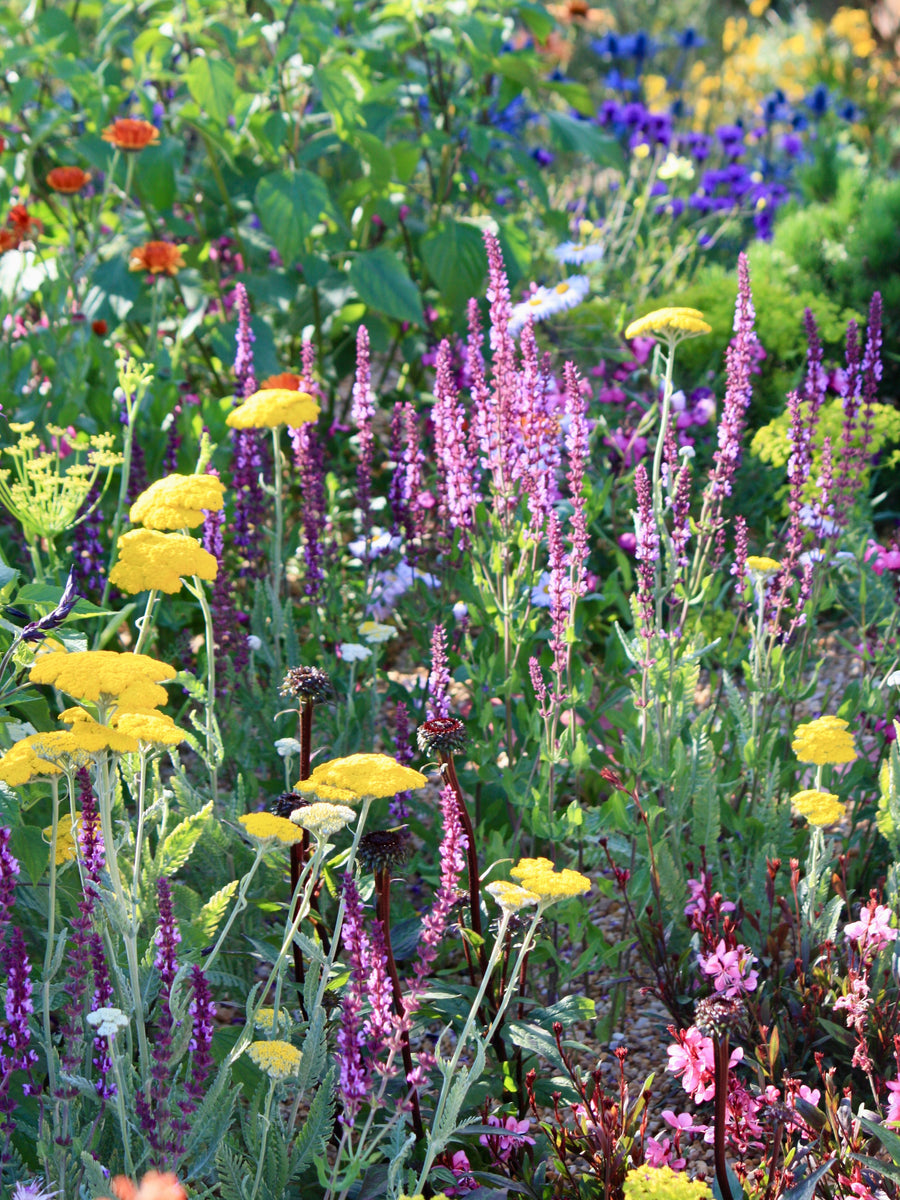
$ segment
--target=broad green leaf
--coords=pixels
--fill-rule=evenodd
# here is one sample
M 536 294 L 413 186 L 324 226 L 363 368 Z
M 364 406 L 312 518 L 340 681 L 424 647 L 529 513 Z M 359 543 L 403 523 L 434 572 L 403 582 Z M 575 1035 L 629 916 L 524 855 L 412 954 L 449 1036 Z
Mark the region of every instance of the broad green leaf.
M 391 249 L 379 248 L 356 257 L 351 264 L 349 274 L 350 281 L 359 297 L 368 307 L 395 319 L 421 325 L 424 319 L 420 295 L 400 258 Z
M 175 138 L 166 138 L 161 144 L 147 147 L 136 157 L 135 170 L 135 182 L 141 198 L 158 211 L 172 208 L 176 195 L 174 160 L 175 153 L 183 153 L 183 145 Z
M 220 126 L 224 126 L 232 112 L 235 94 L 235 70 L 233 65 L 223 60 L 206 56 L 193 58 L 185 77 L 188 89 L 193 98 L 207 117 Z
M 581 121 L 564 114 L 548 112 L 546 116 L 554 143 L 561 151 L 570 152 L 586 156 L 595 164 L 621 168 L 623 164 L 623 154 L 618 142 L 587 121 Z
M 472 297 L 480 294 L 487 264 L 482 232 L 475 225 L 449 219 L 422 240 L 422 255 L 428 270 L 437 285 L 446 304 L 453 309 L 461 308 Z
M 33 885 L 37 887 L 49 864 L 49 847 L 41 830 L 34 826 L 26 825 L 12 827 L 10 837 L 10 851 L 25 869 Z
M 343 57 L 319 66 L 313 71 L 312 81 L 321 93 L 322 102 L 334 120 L 336 129 L 341 132 L 357 124 L 359 107 L 365 95 L 365 91 L 349 58 Z
M 298 170 L 267 175 L 260 181 L 255 194 L 256 209 L 263 227 L 275 243 L 286 265 L 290 267 L 304 248 L 304 243 L 321 215 L 330 205 L 327 189 L 321 180 L 311 172 Z

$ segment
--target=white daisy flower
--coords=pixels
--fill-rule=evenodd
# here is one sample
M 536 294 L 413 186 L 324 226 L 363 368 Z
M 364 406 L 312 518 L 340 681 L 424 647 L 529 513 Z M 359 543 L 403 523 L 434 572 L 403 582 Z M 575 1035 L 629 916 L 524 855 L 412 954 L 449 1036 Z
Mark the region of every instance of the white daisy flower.
M 558 311 L 568 310 L 577 306 L 585 300 L 590 290 L 590 281 L 586 275 L 573 275 L 560 282 L 552 291 L 558 305 Z
M 554 287 L 539 287 L 527 300 L 513 307 L 509 325 L 509 333 L 515 335 L 521 331 L 530 315 L 534 322 L 539 322 L 555 315 L 559 312 L 575 307 L 584 300 L 591 288 L 587 276 L 577 275 L 569 277 Z
M 577 242 L 567 241 L 552 251 L 553 255 L 559 262 L 578 265 L 586 264 L 600 261 L 604 256 L 605 248 L 597 242 Z

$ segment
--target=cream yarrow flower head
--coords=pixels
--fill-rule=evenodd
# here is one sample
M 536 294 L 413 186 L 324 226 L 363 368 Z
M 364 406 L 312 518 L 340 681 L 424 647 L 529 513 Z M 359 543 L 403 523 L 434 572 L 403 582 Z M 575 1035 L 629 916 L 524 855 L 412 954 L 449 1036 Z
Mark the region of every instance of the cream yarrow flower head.
M 31 683 L 51 684 L 60 690 L 80 699 L 106 704 L 117 700 L 117 708 L 155 708 L 166 703 L 168 697 L 160 682 L 174 678 L 176 672 L 172 666 L 146 655 L 105 651 L 77 651 L 49 653 L 34 662 L 29 677 Z
M 129 1019 L 123 1011 L 114 1007 L 102 1007 L 87 1014 L 87 1021 L 96 1031 L 99 1036 L 114 1036 L 119 1030 L 128 1027 Z
M 806 818 L 810 825 L 822 827 L 834 824 L 844 816 L 846 810 L 844 804 L 840 802 L 839 797 L 835 794 L 813 789 L 807 789 L 797 793 L 791 797 L 791 801 L 798 813 Z
M 710 333 L 712 327 L 704 320 L 703 313 L 696 309 L 684 307 L 672 307 L 656 310 L 632 322 L 625 331 L 626 340 L 644 336 L 653 336 L 672 343 L 692 337 Z
M 667 1166 L 654 1167 L 644 1164 L 629 1171 L 626 1176 L 623 1189 L 625 1200 L 712 1200 L 713 1192 L 707 1184 L 699 1180 L 692 1180 L 684 1171 L 676 1171 Z
M 389 640 L 396 635 L 397 631 L 394 626 L 367 619 L 358 628 L 358 632 L 365 642 L 372 644 L 380 644 Z
M 288 389 L 276 388 L 257 391 L 229 413 L 225 421 L 229 427 L 241 429 L 252 428 L 273 428 L 285 424 L 291 427 L 297 427 L 318 420 L 319 407 L 308 393 Z
M 257 812 L 243 815 L 237 819 L 249 836 L 261 841 L 276 840 L 286 844 L 292 844 L 299 843 L 303 838 L 303 830 L 299 828 L 288 819 L 264 812 Z
M 273 1080 L 282 1080 L 297 1075 L 302 1059 L 301 1051 L 286 1041 L 271 1040 L 254 1042 L 250 1045 L 247 1052 L 252 1061 Z
M 319 839 L 323 840 L 338 832 L 354 820 L 356 815 L 354 810 L 344 805 L 337 805 L 325 802 L 316 802 L 306 807 L 295 809 L 290 816 L 291 823 L 309 831 Z
M 535 893 L 510 881 L 501 880 L 490 883 L 485 887 L 485 891 L 492 896 L 503 910 L 512 913 L 520 911 L 526 907 L 540 903 L 540 897 Z
M 220 511 L 224 505 L 225 486 L 217 476 L 208 474 L 185 475 L 172 474 L 153 483 L 135 500 L 130 510 L 130 521 L 155 530 L 174 530 L 196 527 L 203 523 L 206 511 Z
M 213 582 L 217 576 L 218 565 L 215 556 L 203 548 L 195 538 L 179 533 L 163 533 L 151 528 L 131 530 L 118 538 L 118 559 L 109 577 L 111 583 L 122 590 L 133 595 L 153 588 L 173 595 L 181 590 L 183 578 L 196 577 Z
M 853 762 L 857 757 L 853 740 L 853 735 L 847 732 L 849 722 L 832 715 L 827 715 L 810 722 L 799 725 L 795 731 L 792 747 L 799 761 L 820 766 L 828 764 L 838 765 Z
M 307 782 L 312 785 L 325 784 L 335 787 L 349 789 L 358 799 L 388 797 L 393 796 L 402 791 L 419 789 L 427 784 L 427 779 L 423 774 L 401 764 L 387 755 L 371 753 L 360 753 L 323 763 L 315 768 Z

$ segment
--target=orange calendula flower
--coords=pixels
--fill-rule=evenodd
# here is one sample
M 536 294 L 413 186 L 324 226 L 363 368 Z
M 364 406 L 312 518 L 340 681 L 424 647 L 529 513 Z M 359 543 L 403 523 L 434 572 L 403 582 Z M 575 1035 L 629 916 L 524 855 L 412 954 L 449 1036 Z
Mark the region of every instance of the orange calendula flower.
M 131 252 L 129 260 L 129 270 L 134 271 L 142 270 L 154 275 L 164 275 L 174 276 L 185 264 L 180 248 L 173 243 L 162 241 L 150 241 L 139 247 L 135 247 Z
M 108 142 L 118 149 L 131 152 L 143 150 L 146 146 L 159 143 L 159 131 L 154 125 L 141 119 L 119 118 L 103 130 L 101 135 L 103 140 Z
M 301 376 L 295 373 L 289 372 L 284 372 L 267 377 L 259 385 L 259 390 L 283 389 L 295 391 L 300 391 Z
M 9 250 L 17 248 L 20 240 L 14 231 L 7 229 L 0 229 L 0 255 Z
M 55 191 L 65 194 L 73 194 L 79 192 L 87 185 L 91 178 L 91 174 L 76 166 L 59 166 L 51 170 L 46 177 L 47 184 Z
M 111 1190 L 116 1200 L 187 1200 L 187 1193 L 178 1180 L 176 1175 L 170 1172 L 163 1173 L 153 1170 L 144 1175 L 139 1186 L 127 1176 L 117 1176 L 112 1180 Z M 99 1200 L 110 1200 L 110 1197 L 103 1197 Z

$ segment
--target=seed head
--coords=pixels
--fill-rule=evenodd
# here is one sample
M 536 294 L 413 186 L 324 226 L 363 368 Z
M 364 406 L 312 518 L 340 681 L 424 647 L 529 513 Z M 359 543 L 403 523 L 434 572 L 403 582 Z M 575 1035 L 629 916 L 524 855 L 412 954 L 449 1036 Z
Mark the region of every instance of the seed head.
M 372 831 L 363 835 L 358 846 L 358 859 L 364 870 L 374 873 L 391 872 L 408 861 L 412 852 L 410 835 L 405 828 L 389 830 Z
M 276 799 L 272 807 L 272 811 L 276 816 L 287 819 L 290 819 L 292 813 L 301 808 L 309 806 L 310 801 L 294 792 L 286 792 L 279 795 Z
M 331 700 L 334 695 L 334 689 L 328 674 L 320 668 L 308 666 L 291 667 L 287 672 L 280 688 L 281 695 L 291 695 L 311 704 L 320 704 Z
M 701 1000 L 697 1003 L 695 1011 L 695 1025 L 702 1035 L 713 1038 L 721 1038 L 729 1034 L 740 1026 L 744 1013 L 743 1003 L 738 999 L 730 1000 L 710 997 Z
M 456 718 L 447 717 L 428 720 L 418 727 L 417 740 L 420 751 L 427 754 L 449 754 L 461 749 L 466 745 L 467 735 L 463 722 Z

